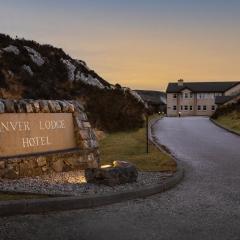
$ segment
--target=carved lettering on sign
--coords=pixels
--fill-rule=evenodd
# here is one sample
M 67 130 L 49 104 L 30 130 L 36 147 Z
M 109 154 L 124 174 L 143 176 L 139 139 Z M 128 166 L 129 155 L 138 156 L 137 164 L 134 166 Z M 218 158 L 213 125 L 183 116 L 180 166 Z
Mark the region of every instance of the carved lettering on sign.
M 47 145 L 51 145 L 51 142 L 50 144 L 48 136 L 45 137 L 41 136 L 43 137 L 38 137 L 26 138 L 22 138 L 23 142 L 23 148 L 28 147 L 34 147 Z
M 74 133 L 74 129 L 72 115 L 71 113 L 9 113 L 5 114 L 0 114 L 0 157 L 7 156 L 11 156 L 25 154 L 36 153 L 69 149 L 76 147 L 76 143 Z
M 8 122 L 0 122 L 0 132 L 18 131 L 30 131 L 29 122 L 20 122 L 16 121 L 18 122 L 6 121 Z
M 45 129 L 49 130 L 58 129 L 65 128 L 64 121 L 65 120 L 59 120 L 55 121 L 51 120 L 47 120 L 44 122 L 40 121 L 40 130 L 44 130 Z

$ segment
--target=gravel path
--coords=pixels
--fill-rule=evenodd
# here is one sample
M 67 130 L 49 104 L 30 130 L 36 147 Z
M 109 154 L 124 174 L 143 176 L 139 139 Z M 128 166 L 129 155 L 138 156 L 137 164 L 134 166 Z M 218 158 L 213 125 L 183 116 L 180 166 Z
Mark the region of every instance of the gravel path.
M 172 173 L 148 172 L 139 172 L 138 178 L 137 182 L 112 187 L 104 185 L 99 185 L 88 183 L 86 183 L 83 171 L 75 171 L 71 172 L 59 173 L 54 174 L 41 176 L 32 178 L 24 178 L 17 180 L 8 180 L 4 179 L 0 180 L 0 190 L 3 191 L 30 193 L 57 195 L 61 195 L 82 196 L 84 197 L 88 195 L 99 195 L 107 193 L 111 193 L 122 192 L 136 189 L 140 189 L 145 186 L 154 185 L 159 183 L 168 178 L 172 176 Z
M 12 217 L 0 219 L 0 239 L 64 239 L 109 240 L 107 239 L 122 240 L 126 239 L 133 240 L 149 240 L 153 239 L 160 240 L 240 240 L 240 137 L 231 134 L 216 126 L 206 118 L 200 117 L 188 118 L 165 118 L 155 124 L 154 131 L 157 141 L 167 146 L 181 161 L 185 167 L 186 173 L 185 180 L 172 190 L 144 199 L 139 199 L 98 208 L 41 215 L 35 215 Z

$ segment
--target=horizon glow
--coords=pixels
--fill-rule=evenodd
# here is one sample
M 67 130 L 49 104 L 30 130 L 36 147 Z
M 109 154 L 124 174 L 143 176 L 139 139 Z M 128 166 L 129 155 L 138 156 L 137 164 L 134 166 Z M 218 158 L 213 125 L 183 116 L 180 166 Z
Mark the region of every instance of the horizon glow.
M 66 1 L 60 0 L 43 1 L 31 0 L 10 0 L 6 1 L 0 0 L 0 32 L 11 36 L 33 40 L 42 43 L 47 43 L 61 48 L 72 57 L 86 61 L 89 66 L 105 79 L 113 84 L 118 83 L 124 86 L 128 86 L 134 89 L 141 89 L 164 90 L 169 82 L 182 78 L 186 81 L 230 81 L 239 80 L 240 72 L 240 50 L 239 46 L 240 38 L 240 1 L 234 0 L 224 1 L 220 0 L 198 1 L 183 0 L 179 1 L 153 0 L 144 1 L 140 0 L 122 1 L 98 0 L 70 0 Z

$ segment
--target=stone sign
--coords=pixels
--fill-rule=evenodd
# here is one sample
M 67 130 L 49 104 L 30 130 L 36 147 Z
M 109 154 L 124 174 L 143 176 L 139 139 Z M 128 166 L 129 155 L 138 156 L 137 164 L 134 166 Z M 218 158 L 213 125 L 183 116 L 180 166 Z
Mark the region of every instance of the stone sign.
M 72 149 L 76 147 L 76 143 L 74 133 L 73 119 L 71 113 L 10 113 L 6 114 L 0 114 L 0 156 L 2 157 L 20 155 L 25 154 L 55 151 L 63 150 Z
M 83 170 L 89 168 L 95 168 L 99 167 L 99 156 L 98 143 L 94 131 L 89 122 L 83 106 L 79 101 L 53 100 L 33 100 L 29 99 L 13 100 L 0 99 L 0 178 L 16 179 L 21 177 L 34 176 L 64 171 Z

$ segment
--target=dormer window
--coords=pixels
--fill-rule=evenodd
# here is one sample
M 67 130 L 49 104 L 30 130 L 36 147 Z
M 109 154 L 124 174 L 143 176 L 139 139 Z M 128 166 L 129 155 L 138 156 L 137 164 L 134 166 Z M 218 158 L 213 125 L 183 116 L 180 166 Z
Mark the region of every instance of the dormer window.
M 188 98 L 188 93 L 185 93 L 184 96 L 184 98 Z

